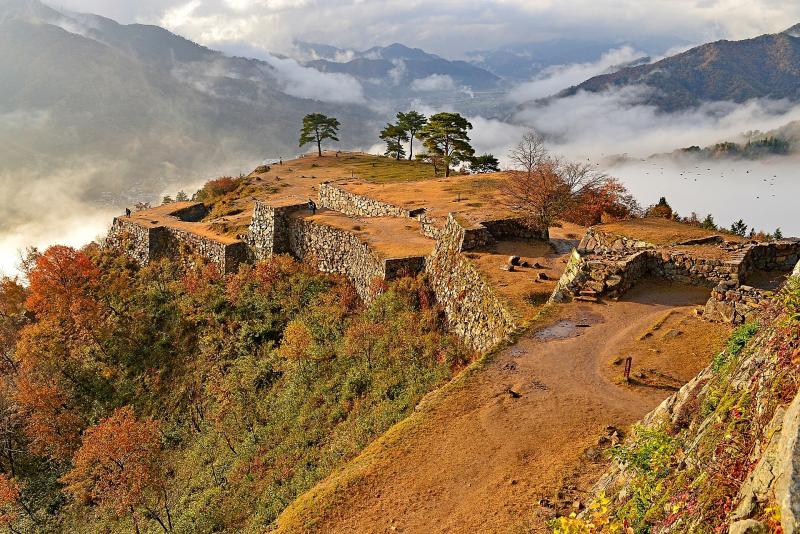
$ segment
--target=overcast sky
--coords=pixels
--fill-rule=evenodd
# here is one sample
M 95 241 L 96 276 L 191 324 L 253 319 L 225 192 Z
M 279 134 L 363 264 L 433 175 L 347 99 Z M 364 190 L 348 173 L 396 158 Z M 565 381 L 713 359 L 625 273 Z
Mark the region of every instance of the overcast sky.
M 470 50 L 562 37 L 633 41 L 668 36 L 684 43 L 700 43 L 722 38 L 737 39 L 781 31 L 800 21 L 800 2 L 794 0 L 419 0 L 47 0 L 54 6 L 103 15 L 125 23 L 138 22 L 157 24 L 210 47 L 229 51 L 253 49 L 288 52 L 294 39 L 343 47 L 362 48 L 399 42 L 451 57 L 457 57 Z

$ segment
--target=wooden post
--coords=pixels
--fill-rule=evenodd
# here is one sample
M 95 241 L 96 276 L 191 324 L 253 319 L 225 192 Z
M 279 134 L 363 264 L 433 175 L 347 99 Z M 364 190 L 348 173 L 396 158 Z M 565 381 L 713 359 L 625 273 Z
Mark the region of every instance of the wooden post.
M 629 382 L 630 378 L 630 374 L 632 365 L 632 357 L 628 355 L 625 360 L 624 374 L 624 378 L 626 382 Z

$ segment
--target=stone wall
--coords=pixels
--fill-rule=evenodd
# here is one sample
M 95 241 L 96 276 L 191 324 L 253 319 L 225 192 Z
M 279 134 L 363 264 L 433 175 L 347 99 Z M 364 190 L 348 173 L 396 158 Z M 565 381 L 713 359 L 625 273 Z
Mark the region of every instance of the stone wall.
M 496 294 L 473 265 L 461 252 L 465 230 L 451 214 L 434 249 L 426 264 L 426 271 L 437 299 L 444 311 L 452 331 L 463 339 L 466 344 L 479 351 L 485 351 L 504 339 L 517 328 L 510 312 L 505 308 Z
M 418 258 L 394 260 L 384 260 L 379 256 L 366 244 L 360 241 L 357 236 L 344 230 L 320 224 L 298 217 L 288 218 L 288 246 L 290 253 L 302 261 L 314 261 L 319 271 L 343 274 L 352 281 L 360 297 L 367 302 L 372 299 L 371 286 L 374 279 L 390 280 L 404 274 L 414 275 L 421 270 L 424 264 L 424 258 Z
M 482 221 L 481 225 L 487 228 L 490 234 L 497 240 L 512 239 L 516 238 L 523 239 L 530 239 L 549 240 L 549 229 L 533 229 L 528 226 L 522 218 L 506 218 L 493 220 Z
M 319 199 L 320 207 L 331 209 L 352 217 L 412 217 L 412 211 L 398 206 L 348 191 L 334 184 L 327 182 L 319 185 Z
M 721 283 L 712 290 L 711 295 L 705 306 L 703 316 L 706 320 L 740 324 L 746 322 L 758 312 L 759 308 L 771 298 L 773 292 L 759 289 L 744 285 L 739 286 L 731 281 Z
M 800 260 L 800 240 L 781 240 L 772 242 L 760 243 L 753 245 L 746 245 L 743 270 L 742 274 L 744 279 L 746 275 L 755 270 L 778 271 L 791 271 Z
M 678 282 L 708 287 L 713 287 L 722 282 L 732 281 L 738 283 L 741 279 L 743 268 L 743 258 L 735 258 L 727 260 L 697 257 L 683 251 L 675 251 L 665 250 L 660 252 L 655 251 L 651 254 L 659 261 L 653 262 L 654 274 L 666 279 Z
M 151 235 L 158 229 L 144 227 L 129 220 L 116 217 L 113 220 L 111 228 L 106 239 L 106 244 L 124 251 L 131 257 L 140 264 L 144 265 L 152 258 L 151 247 Z
M 203 202 L 198 202 L 170 213 L 170 215 L 182 221 L 191 222 L 196 222 L 200 221 L 208 214 L 208 210 Z
M 258 259 L 266 259 L 275 254 L 289 253 L 291 251 L 289 239 L 289 215 L 294 212 L 307 209 L 307 202 L 290 203 L 280 206 L 273 206 L 256 200 L 249 229 L 245 239 L 246 243 L 252 247 L 254 257 Z
M 123 250 L 139 263 L 143 265 L 154 259 L 161 257 L 169 257 L 175 259 L 188 259 L 193 255 L 198 255 L 218 265 L 220 270 L 227 273 L 236 271 L 240 263 L 250 260 L 250 252 L 245 243 L 239 241 L 225 243 L 177 228 L 164 226 L 146 227 L 126 219 L 114 218 L 106 243 L 110 246 L 118 247 Z
M 578 252 L 582 254 L 595 253 L 600 253 L 608 251 L 623 252 L 631 252 L 646 249 L 654 249 L 657 245 L 644 241 L 638 240 L 624 236 L 600 231 L 590 226 L 578 246 Z

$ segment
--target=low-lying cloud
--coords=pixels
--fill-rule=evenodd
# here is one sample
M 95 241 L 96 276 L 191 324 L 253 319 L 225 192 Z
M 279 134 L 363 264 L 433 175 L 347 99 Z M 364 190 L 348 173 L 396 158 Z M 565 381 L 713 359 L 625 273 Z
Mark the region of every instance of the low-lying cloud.
M 704 146 L 733 138 L 752 130 L 772 130 L 800 117 L 800 106 L 784 100 L 754 99 L 745 103 L 721 102 L 707 103 L 693 109 L 671 113 L 660 112 L 655 106 L 641 104 L 651 87 L 628 87 L 601 93 L 579 92 L 572 96 L 529 105 L 515 115 L 513 122 L 534 128 L 549 137 L 553 143 L 571 154 L 595 157 L 626 153 L 636 157 L 645 157 L 654 153 L 669 152 L 678 148 L 696 145 Z
M 424 78 L 420 78 L 413 80 L 410 87 L 413 91 L 422 92 L 447 91 L 451 91 L 456 89 L 456 85 L 452 77 L 448 75 L 438 74 L 433 74 Z
M 296 60 L 288 58 L 278 58 L 274 56 L 268 56 L 264 60 L 274 68 L 283 92 L 296 97 L 316 100 L 324 102 L 346 104 L 365 104 L 365 99 L 362 87 L 358 80 L 349 75 L 340 73 L 325 73 L 313 68 L 301 66 Z
M 646 55 L 642 52 L 638 52 L 629 46 L 625 46 L 605 52 L 597 62 L 553 66 L 545 69 L 533 80 L 519 85 L 510 92 L 509 98 L 512 102 L 521 103 L 550 96 L 555 94 L 562 90 L 573 86 L 595 76 L 613 71 L 625 65 Z

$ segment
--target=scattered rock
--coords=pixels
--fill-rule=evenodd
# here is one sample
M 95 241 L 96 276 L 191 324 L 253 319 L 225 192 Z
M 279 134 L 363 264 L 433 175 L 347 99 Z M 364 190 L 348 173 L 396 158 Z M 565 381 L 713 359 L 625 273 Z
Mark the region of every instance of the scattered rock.
M 516 266 L 520 265 L 520 257 L 518 256 L 510 256 L 507 262 L 511 265 Z
M 768 530 L 764 524 L 758 521 L 751 519 L 747 519 L 745 520 L 737 521 L 731 524 L 729 528 L 729 534 L 767 534 Z
M 500 269 L 509 272 L 514 272 L 515 270 L 514 266 L 511 264 L 505 264 L 501 266 Z
M 547 274 L 543 272 L 539 272 L 538 274 L 537 272 L 537 279 L 545 281 L 550 279 L 549 278 Z

